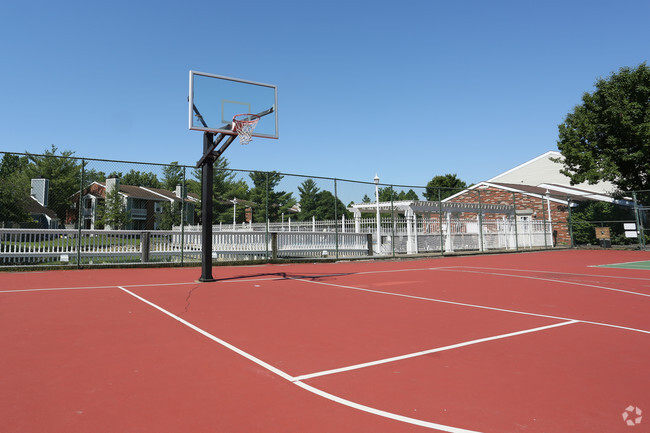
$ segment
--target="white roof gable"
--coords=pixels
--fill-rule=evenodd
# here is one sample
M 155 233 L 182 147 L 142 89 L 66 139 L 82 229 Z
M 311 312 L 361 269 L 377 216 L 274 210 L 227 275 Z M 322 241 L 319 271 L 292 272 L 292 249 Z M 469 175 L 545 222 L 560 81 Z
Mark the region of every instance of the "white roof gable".
M 552 161 L 551 158 L 562 158 L 561 152 L 553 151 L 549 151 L 520 165 L 513 168 L 486 181 L 492 182 L 528 185 L 537 186 L 544 183 L 571 186 L 570 178 L 561 173 L 562 163 Z M 601 182 L 592 185 L 585 182 L 577 185 L 573 185 L 573 187 L 582 188 L 590 191 L 602 193 L 611 193 L 616 189 L 613 184 L 606 182 Z

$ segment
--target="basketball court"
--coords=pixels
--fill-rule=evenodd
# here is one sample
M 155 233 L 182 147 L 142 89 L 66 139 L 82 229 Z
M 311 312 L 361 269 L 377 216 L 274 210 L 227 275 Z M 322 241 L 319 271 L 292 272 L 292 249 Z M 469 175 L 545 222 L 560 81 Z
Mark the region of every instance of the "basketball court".
M 202 269 L 188 268 L 66 270 L 0 273 L 0 339 L 4 356 L 0 358 L 0 418 L 5 432 L 87 432 L 387 432 L 617 432 L 648 425 L 642 413 L 650 407 L 650 314 L 650 276 L 646 267 L 628 264 L 649 261 L 647 251 L 569 250 L 395 261 L 377 260 L 306 264 L 212 267 L 212 226 L 213 164 L 238 136 L 243 145 L 256 138 L 278 138 L 277 86 L 190 71 L 189 128 L 203 132 L 203 153 L 196 166 L 202 168 Z
M 258 431 L 361 432 L 443 431 L 450 432 L 567 432 L 622 431 L 645 426 L 643 411 L 650 406 L 650 371 L 650 278 L 645 270 L 599 266 L 648 259 L 648 252 L 567 250 L 517 254 L 444 258 L 422 260 L 218 267 L 213 282 L 197 282 L 197 268 L 158 269 L 70 270 L 0 274 L 0 339 L 3 349 L 0 412 L 6 432 L 173 432 Z

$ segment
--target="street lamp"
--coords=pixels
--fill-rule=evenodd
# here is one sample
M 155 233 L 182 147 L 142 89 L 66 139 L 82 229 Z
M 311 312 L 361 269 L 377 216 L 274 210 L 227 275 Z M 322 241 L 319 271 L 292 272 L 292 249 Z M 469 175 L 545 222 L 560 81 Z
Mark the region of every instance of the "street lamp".
M 548 225 L 551 232 L 552 234 L 552 221 L 551 210 L 550 197 L 550 193 L 548 189 L 546 191 L 547 208 L 548 212 Z M 546 234 L 546 229 L 545 232 Z
M 234 206 L 233 209 L 233 230 L 235 230 L 236 226 L 236 206 L 238 202 L 236 198 L 236 197 L 230 202 L 232 202 Z
M 379 200 L 378 185 L 380 180 L 377 174 L 374 178 L 375 187 L 376 203 L 376 239 L 377 237 L 376 244 L 376 251 L 379 255 L 381 248 L 380 225 L 380 219 Z

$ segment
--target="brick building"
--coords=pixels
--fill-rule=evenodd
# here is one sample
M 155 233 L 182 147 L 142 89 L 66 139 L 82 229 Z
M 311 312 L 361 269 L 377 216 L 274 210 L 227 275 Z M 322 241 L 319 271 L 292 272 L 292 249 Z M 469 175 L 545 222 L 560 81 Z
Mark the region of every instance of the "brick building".
M 586 200 L 613 203 L 623 206 L 633 206 L 631 201 L 614 199 L 611 195 L 614 191 L 614 186 L 606 181 L 591 185 L 587 184 L 571 185 L 570 178 L 561 173 L 562 164 L 556 161 L 562 157 L 559 152 L 550 151 L 494 177 L 487 181 L 479 183 L 442 201 L 509 205 L 514 206 L 516 216 L 519 221 L 549 221 L 552 228 L 554 245 L 570 245 L 569 224 L 569 207 L 573 208 Z

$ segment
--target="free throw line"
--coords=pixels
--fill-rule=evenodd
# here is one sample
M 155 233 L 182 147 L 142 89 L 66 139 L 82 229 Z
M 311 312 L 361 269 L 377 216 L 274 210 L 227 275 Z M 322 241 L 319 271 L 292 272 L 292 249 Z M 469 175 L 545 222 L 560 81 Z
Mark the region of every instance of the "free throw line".
M 449 350 L 490 341 L 541 331 L 557 327 L 578 323 L 581 323 L 577 320 L 571 320 L 540 327 L 478 339 L 465 342 L 427 350 L 399 356 L 353 365 L 325 371 L 308 374 L 295 377 L 295 380 L 300 381 L 322 376 L 334 374 L 373 366 L 402 360 L 406 359 Z

